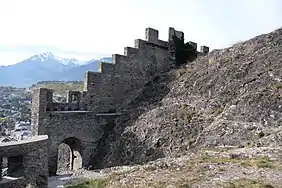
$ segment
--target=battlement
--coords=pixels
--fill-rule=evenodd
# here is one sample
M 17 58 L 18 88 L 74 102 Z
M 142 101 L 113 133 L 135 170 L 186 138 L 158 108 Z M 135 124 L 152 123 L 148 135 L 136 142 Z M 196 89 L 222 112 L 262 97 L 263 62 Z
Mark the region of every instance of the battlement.
M 112 64 L 103 62 L 100 64 L 99 73 L 87 72 L 85 76 L 85 80 L 84 91 L 92 92 L 88 95 L 93 102 L 100 106 L 100 104 L 107 106 L 109 103 L 117 105 L 118 98 L 126 98 L 127 93 L 132 93 L 136 87 L 141 87 L 143 83 L 156 73 L 169 70 L 172 65 L 175 64 L 175 53 L 176 47 L 175 40 L 176 38 L 184 43 L 184 33 L 175 29 L 170 26 L 168 33 L 168 41 L 159 40 L 159 31 L 152 28 L 145 28 L 145 40 L 141 39 L 136 39 L 134 42 L 134 47 L 124 47 L 124 55 L 118 54 L 112 54 Z M 207 54 L 209 49 L 206 47 L 201 47 L 200 55 Z M 197 43 L 193 42 L 188 43 L 197 49 Z M 127 85 L 130 81 L 131 85 Z
M 188 56 L 197 54 L 191 46 L 197 49 L 197 43 L 194 42 L 184 43 L 184 33 L 175 29 L 170 27 L 168 33 L 168 41 L 159 40 L 159 31 L 149 27 L 145 31 L 145 39 L 136 39 L 134 42 L 134 47 L 124 47 L 124 55 L 118 54 L 112 54 L 112 63 L 101 62 L 98 72 L 86 71 L 84 79 L 84 87 L 83 91 L 67 91 L 67 103 L 53 102 L 53 91 L 45 88 L 35 88 L 33 92 L 32 107 L 31 129 L 34 136 L 38 135 L 47 134 L 50 136 L 51 143 L 48 147 L 49 169 L 51 173 L 56 173 L 59 144 L 64 142 L 65 139 L 80 140 L 82 144 L 77 147 L 71 146 L 76 153 L 73 159 L 80 168 L 88 165 L 89 159 L 98 149 L 100 141 L 106 131 L 114 127 L 123 109 L 128 110 L 128 105 L 143 91 L 146 82 L 151 81 L 159 72 L 167 72 L 179 62 L 187 62 L 188 57 L 184 57 L 182 61 L 179 57 L 188 52 Z M 206 46 L 202 46 L 198 55 L 206 55 L 210 49 Z M 81 162 L 79 159 L 78 155 L 81 155 Z
M 139 51 L 137 48 L 129 47 L 125 47 L 124 50 L 124 56 L 126 56 L 130 58 L 138 55 Z
M 40 108 L 40 109 L 42 113 L 46 113 L 52 111 L 75 111 L 79 110 L 79 106 L 81 99 L 81 92 L 79 91 L 67 91 L 66 94 L 67 98 L 67 102 L 66 103 L 62 103 L 54 102 L 53 99 L 53 90 L 52 90 L 45 88 L 35 88 L 33 91 L 33 98 L 32 104 L 34 108 Z M 34 99 L 37 99 L 37 101 L 35 100 Z
M 118 54 L 112 54 L 112 63 L 101 62 L 98 72 L 87 71 L 85 74 L 84 85 L 84 94 L 77 91 L 68 91 L 67 98 L 67 103 L 53 103 L 53 92 L 50 90 L 41 88 L 39 93 L 37 95 L 40 99 L 40 104 L 44 104 L 46 111 L 66 111 L 81 110 L 81 104 L 84 106 L 89 106 L 89 104 L 99 106 L 99 109 L 105 109 L 120 105 L 127 97 L 127 93 L 133 93 L 138 88 L 140 89 L 148 79 L 158 72 L 168 71 L 175 63 L 175 56 L 176 48 L 175 39 L 184 42 L 184 32 L 173 29 L 171 26 L 168 31 L 168 41 L 163 41 L 159 39 L 159 31 L 152 28 L 145 28 L 145 40 L 137 39 L 134 42 L 134 47 L 124 47 L 124 55 Z M 199 55 L 205 55 L 209 52 L 209 48 L 206 46 L 201 46 Z M 197 50 L 197 43 L 191 41 L 187 42 Z
M 154 43 L 158 41 L 159 39 L 159 34 L 158 30 L 151 28 L 146 28 L 145 33 L 145 39 L 150 42 Z
M 201 46 L 200 51 L 203 55 L 205 55 L 209 53 L 209 47 L 205 46 Z
M 128 61 L 128 56 L 117 54 L 113 54 L 112 57 L 112 62 L 113 64 L 117 64 L 117 65 L 121 63 L 121 62 Z
M 115 64 L 112 63 L 102 62 L 101 61 L 100 66 L 101 73 L 109 74 L 113 73 L 115 68 Z
M 92 91 L 90 90 L 99 84 L 103 82 L 102 78 L 101 69 L 100 72 L 87 71 L 85 74 L 84 81 L 84 91 Z
M 33 103 L 35 104 L 33 109 L 42 113 L 53 111 L 74 111 L 96 109 L 103 111 L 107 111 L 107 109 L 115 108 L 125 102 L 122 102 L 127 99 L 129 94 L 133 95 L 136 91 L 135 90 L 142 88 L 145 82 L 147 81 L 158 72 L 168 71 L 175 63 L 175 56 L 176 48 L 175 39 L 184 43 L 184 32 L 173 29 L 171 26 L 168 31 L 168 41 L 163 41 L 159 39 L 159 31 L 152 28 L 146 28 L 145 33 L 145 40 L 137 39 L 134 42 L 134 47 L 124 47 L 124 55 L 118 54 L 112 54 L 112 63 L 101 62 L 98 72 L 87 71 L 85 74 L 84 85 L 84 93 L 77 91 L 67 91 L 67 103 L 57 103 L 53 102 L 53 91 L 47 89 L 41 88 L 34 91 Z M 206 46 L 201 46 L 199 55 L 205 55 L 209 52 L 209 48 Z M 187 42 L 197 50 L 197 43 L 191 41 Z
M 173 28 L 174 27 L 169 27 L 168 40 L 170 41 L 174 39 L 174 37 L 176 37 L 180 39 L 183 39 L 184 41 L 184 33 L 182 31 L 178 31 Z
M 197 43 L 191 41 L 187 42 L 196 49 L 197 49 Z

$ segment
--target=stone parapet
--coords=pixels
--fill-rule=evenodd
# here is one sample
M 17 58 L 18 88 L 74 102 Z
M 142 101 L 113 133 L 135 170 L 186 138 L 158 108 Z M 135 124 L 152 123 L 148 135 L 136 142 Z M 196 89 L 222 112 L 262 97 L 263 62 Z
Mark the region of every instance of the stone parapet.
M 25 187 L 34 188 L 46 188 L 48 183 L 48 135 L 42 135 L 40 136 L 36 136 L 26 140 L 8 142 L 6 143 L 0 143 L 0 160 L 5 156 L 8 160 L 8 176 L 4 176 L 0 182 L 0 188 L 4 187 L 27 188 Z

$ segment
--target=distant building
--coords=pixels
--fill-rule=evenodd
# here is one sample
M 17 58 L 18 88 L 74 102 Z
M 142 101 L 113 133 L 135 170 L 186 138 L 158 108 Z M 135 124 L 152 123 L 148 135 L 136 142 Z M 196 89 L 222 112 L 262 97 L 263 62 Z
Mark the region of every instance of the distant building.
M 22 123 L 18 123 L 20 124 L 16 124 L 14 131 L 11 134 L 11 135 L 14 139 L 19 140 L 23 140 L 31 137 L 30 124 Z
M 30 131 L 31 127 L 30 123 L 28 122 L 20 122 L 15 125 L 15 130 L 18 130 L 19 129 L 23 131 L 27 130 Z
M 11 137 L 2 137 L 4 138 L 0 138 L 0 143 L 3 142 L 17 141 L 13 138 Z

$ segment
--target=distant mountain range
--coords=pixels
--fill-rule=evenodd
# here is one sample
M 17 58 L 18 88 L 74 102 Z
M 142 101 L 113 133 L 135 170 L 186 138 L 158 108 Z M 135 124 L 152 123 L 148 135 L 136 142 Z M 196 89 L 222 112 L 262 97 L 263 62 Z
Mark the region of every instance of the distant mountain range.
M 95 59 L 88 61 L 79 61 L 75 59 L 67 58 L 63 58 L 56 56 L 50 52 L 46 53 L 35 55 L 31 57 L 16 64 L 7 66 L 0 66 L 0 86 L 28 87 L 41 81 L 51 81 L 55 80 L 62 81 L 82 81 L 84 78 L 84 73 L 87 71 L 97 71 L 99 67 L 99 63 L 102 61 L 112 63 L 112 57 L 107 57 L 100 59 Z

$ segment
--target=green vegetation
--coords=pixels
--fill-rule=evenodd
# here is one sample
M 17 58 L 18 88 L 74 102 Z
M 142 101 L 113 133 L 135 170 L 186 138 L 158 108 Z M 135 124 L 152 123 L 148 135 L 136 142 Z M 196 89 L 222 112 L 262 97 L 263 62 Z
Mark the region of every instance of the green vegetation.
M 279 90 L 282 89 L 282 83 L 280 82 L 276 82 L 278 83 L 275 83 L 271 85 L 271 89 L 275 90 Z
M 213 114 L 214 116 L 218 116 L 219 115 L 223 112 L 224 108 L 222 107 L 217 107 L 219 108 L 214 109 Z
M 177 118 L 179 122 L 185 124 L 189 124 L 193 122 L 198 122 L 202 121 L 202 119 L 200 115 L 196 113 L 196 110 L 192 107 L 188 105 L 182 104 L 178 112 L 177 113 Z
M 8 121 L 8 118 L 6 117 L 0 117 L 0 123 L 4 123 Z
M 255 166 L 261 168 L 275 168 L 276 166 L 274 165 L 274 161 L 272 161 L 267 157 L 259 157 L 255 158 L 246 160 L 243 160 L 241 164 L 244 166 Z
M 194 71 L 195 70 L 191 67 L 186 67 L 182 66 L 184 67 L 178 67 L 178 68 L 171 71 L 171 75 L 170 75 L 172 79 L 173 80 L 174 80 L 179 77 L 187 73 L 190 73 Z
M 268 184 L 264 184 L 264 183 L 253 180 L 247 179 L 242 179 L 240 180 L 235 180 L 228 182 L 228 184 L 224 187 L 227 188 L 274 188 L 273 186 Z
M 213 151 L 220 152 L 224 152 L 231 151 L 238 148 L 238 146 L 227 146 L 223 147 L 219 147 L 209 148 L 205 148 L 201 149 L 201 152 L 199 153 L 203 153 L 202 154 L 206 152 Z
M 157 188 L 164 188 L 169 187 L 170 184 L 171 187 L 180 188 L 191 188 L 191 186 L 189 182 L 186 182 L 184 181 L 186 180 L 182 180 L 185 182 L 182 182 L 182 181 L 173 183 L 163 182 L 157 182 L 153 183 L 153 182 L 148 183 L 148 187 Z
M 84 183 L 79 184 L 75 185 L 68 186 L 67 188 L 102 188 L 106 187 L 108 180 L 104 179 L 96 179 L 94 180 L 90 180 Z
M 194 162 L 205 163 L 236 163 L 241 165 L 245 167 L 249 167 L 268 168 L 277 168 L 280 166 L 277 166 L 273 163 L 276 162 L 271 160 L 267 157 L 262 157 L 248 158 L 242 159 L 234 157 L 229 157 L 231 158 L 225 157 L 215 157 L 207 155 L 204 155 Z

